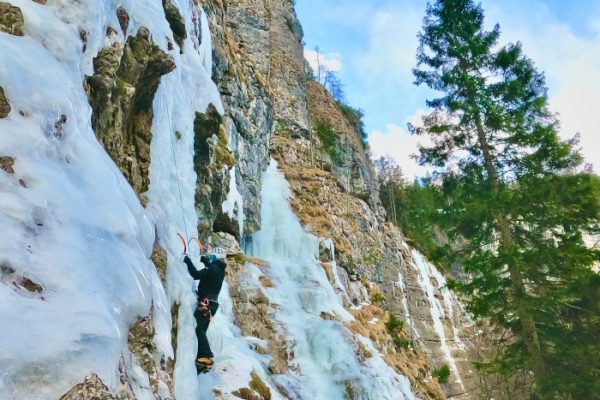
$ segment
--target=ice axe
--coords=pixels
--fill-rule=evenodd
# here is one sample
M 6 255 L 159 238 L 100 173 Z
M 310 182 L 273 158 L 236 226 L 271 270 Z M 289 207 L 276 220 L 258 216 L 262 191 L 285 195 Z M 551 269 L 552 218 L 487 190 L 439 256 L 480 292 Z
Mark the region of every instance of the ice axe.
M 205 249 L 202 243 L 198 237 L 193 237 L 186 241 L 186 239 L 182 233 L 178 232 L 177 234 L 181 241 L 183 246 L 184 254 L 187 254 L 187 250 L 190 245 L 191 242 L 194 241 L 196 242 L 199 248 L 200 252 L 200 254 L 204 253 Z

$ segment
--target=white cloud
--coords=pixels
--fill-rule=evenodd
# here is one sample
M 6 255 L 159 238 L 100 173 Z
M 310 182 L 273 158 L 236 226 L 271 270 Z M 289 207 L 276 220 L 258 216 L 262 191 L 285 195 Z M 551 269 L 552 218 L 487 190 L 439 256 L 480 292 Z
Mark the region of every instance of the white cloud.
M 315 73 L 318 69 L 318 65 L 320 64 L 322 68 L 328 71 L 335 72 L 339 72 L 343 67 L 340 54 L 336 53 L 322 53 L 315 50 L 304 49 L 304 56 Z
M 374 130 L 369 136 L 369 145 L 374 159 L 384 156 L 392 158 L 401 168 L 407 179 L 411 182 L 416 177 L 424 177 L 429 172 L 431 172 L 431 168 L 420 166 L 412 156 L 418 154 L 418 144 L 426 144 L 425 138 L 411 135 L 403 128 L 394 124 L 388 124 L 385 132 Z

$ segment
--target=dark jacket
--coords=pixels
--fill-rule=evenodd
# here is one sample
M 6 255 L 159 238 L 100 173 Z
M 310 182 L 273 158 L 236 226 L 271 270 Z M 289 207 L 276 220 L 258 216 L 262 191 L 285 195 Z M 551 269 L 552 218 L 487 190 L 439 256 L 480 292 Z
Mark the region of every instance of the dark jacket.
M 204 256 L 201 257 L 201 262 L 207 267 L 198 271 L 189 257 L 185 256 L 184 261 L 187 266 L 189 274 L 196 280 L 199 280 L 198 288 L 197 292 L 198 298 L 208 298 L 216 301 L 222 286 L 225 274 L 226 263 L 220 259 L 210 262 L 208 258 Z

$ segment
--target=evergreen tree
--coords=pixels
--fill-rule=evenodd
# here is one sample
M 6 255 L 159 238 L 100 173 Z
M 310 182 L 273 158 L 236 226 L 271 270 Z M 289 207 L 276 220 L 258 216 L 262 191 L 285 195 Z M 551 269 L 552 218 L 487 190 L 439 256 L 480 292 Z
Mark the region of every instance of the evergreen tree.
M 575 142 L 560 141 L 557 132 L 559 123 L 549 109 L 544 77 L 523 53 L 520 43 L 497 47 L 500 31 L 498 24 L 490 31 L 483 29 L 484 15 L 481 6 L 470 0 L 439 0 L 432 4 L 428 4 L 417 54 L 416 84 L 423 84 L 441 93 L 439 97 L 426 102 L 433 111 L 423 119 L 423 127 L 408 126 L 414 133 L 430 135 L 433 145 L 421 150 L 420 162 L 436 166 L 447 201 L 438 220 L 454 238 L 464 239 L 464 245 L 453 257 L 460 260 L 470 277 L 467 282 L 453 282 L 453 286 L 468 296 L 468 309 L 476 318 L 486 318 L 498 327 L 508 329 L 513 336 L 499 344 L 501 349 L 498 358 L 485 365 L 486 370 L 508 376 L 525 371 L 533 372 L 532 396 L 543 399 L 558 398 L 582 398 L 574 391 L 590 384 L 588 380 L 574 386 L 558 378 L 567 367 L 573 376 L 600 381 L 599 358 L 582 363 L 583 351 L 598 355 L 599 342 L 594 337 L 598 325 L 585 308 L 596 295 L 597 276 L 592 267 L 600 258 L 598 249 L 585 244 L 584 236 L 598 234 L 600 213 L 599 194 L 594 175 L 574 173 L 582 160 L 574 149 Z M 586 344 L 573 340 L 576 333 Z M 599 396 L 590 391 L 590 399 Z

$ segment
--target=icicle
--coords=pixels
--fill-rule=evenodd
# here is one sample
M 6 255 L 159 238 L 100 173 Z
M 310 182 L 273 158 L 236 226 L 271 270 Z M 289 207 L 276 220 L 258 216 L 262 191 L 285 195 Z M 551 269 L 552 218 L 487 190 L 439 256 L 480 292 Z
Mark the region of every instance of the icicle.
M 244 213 L 243 196 L 238 190 L 237 186 L 236 169 L 234 165 L 230 170 L 230 176 L 229 191 L 225 201 L 222 203 L 222 211 L 228 215 L 232 219 L 237 220 L 240 237 L 243 235 L 245 218 Z
M 201 12 L 201 35 L 202 41 L 200 45 L 199 53 L 205 70 L 209 77 L 212 76 L 212 68 L 213 64 L 212 57 L 212 40 L 210 32 L 208 19 L 205 11 L 203 9 Z
M 411 316 L 408 301 L 409 292 L 406 286 L 401 271 L 398 274 L 398 280 L 396 283 L 402 293 L 402 298 L 401 302 L 403 306 L 404 312 L 404 318 L 412 332 L 414 333 L 417 338 L 421 337 L 417 329 Z
M 342 283 L 339 274 L 337 264 L 335 256 L 335 245 L 332 239 L 328 238 L 320 238 L 326 246 L 330 254 L 332 260 L 330 263 L 332 267 L 332 272 L 334 280 L 335 288 L 340 292 L 343 297 L 341 298 L 349 302 L 349 297 L 345 287 Z

